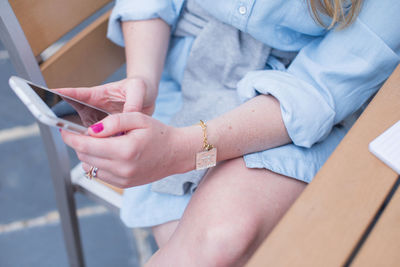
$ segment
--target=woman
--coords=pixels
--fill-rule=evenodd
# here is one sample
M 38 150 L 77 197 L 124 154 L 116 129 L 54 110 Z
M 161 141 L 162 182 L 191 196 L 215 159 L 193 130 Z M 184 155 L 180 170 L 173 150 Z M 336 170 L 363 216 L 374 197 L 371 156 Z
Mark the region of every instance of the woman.
M 118 82 L 92 88 L 62 89 L 65 93 L 115 113 L 89 128 L 89 137 L 63 131 L 62 135 L 65 142 L 76 150 L 85 171 L 111 184 L 126 188 L 121 216 L 128 227 L 151 226 L 160 248 L 149 262 L 149 266 L 239 266 L 245 263 L 322 165 L 355 120 L 357 113 L 388 77 L 399 61 L 400 47 L 399 17 L 400 3 L 395 0 L 310 1 L 296 0 L 262 1 L 211 1 L 181 0 L 159 1 L 122 0 L 117 2 L 109 23 L 109 37 L 118 44 L 125 44 L 127 61 L 127 78 Z M 195 171 L 196 165 L 213 165 L 211 146 L 217 149 L 217 167 Z M 155 118 L 166 112 L 172 116 L 168 125 L 150 117 L 155 108 Z M 206 152 L 206 162 L 195 159 L 198 152 Z M 175 94 L 182 89 L 182 102 Z M 160 88 L 159 104 L 154 104 Z M 198 120 L 206 120 L 205 124 L 198 125 Z

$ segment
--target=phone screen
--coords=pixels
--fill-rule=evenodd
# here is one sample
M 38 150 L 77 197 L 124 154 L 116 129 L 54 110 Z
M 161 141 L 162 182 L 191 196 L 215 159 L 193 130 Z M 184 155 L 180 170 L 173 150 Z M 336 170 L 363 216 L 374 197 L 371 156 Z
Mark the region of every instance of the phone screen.
M 39 87 L 30 83 L 28 84 L 44 101 L 47 106 L 54 112 L 56 116 L 63 119 L 80 125 L 84 127 L 88 127 L 108 116 L 109 114 L 97 108 L 84 103 L 77 100 L 45 88 Z

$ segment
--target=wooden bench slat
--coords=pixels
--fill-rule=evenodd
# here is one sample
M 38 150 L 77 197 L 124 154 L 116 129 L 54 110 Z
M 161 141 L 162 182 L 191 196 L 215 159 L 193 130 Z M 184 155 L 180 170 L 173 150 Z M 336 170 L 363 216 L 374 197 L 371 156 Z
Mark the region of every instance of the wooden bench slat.
M 384 211 L 381 217 L 363 245 L 354 260 L 351 266 L 358 267 L 365 267 L 369 266 L 373 267 L 378 266 L 400 266 L 400 190 L 397 190 L 389 204 Z
M 373 100 L 314 179 L 253 256 L 247 266 L 342 266 L 347 260 L 397 179 L 397 174 L 375 157 L 368 150 L 368 144 L 382 132 L 400 119 L 400 67 L 398 67 Z
M 94 179 L 95 181 L 104 185 L 111 189 L 117 193 L 121 195 L 123 195 L 124 189 L 114 186 L 99 179 L 95 178 Z
M 51 57 L 40 66 L 42 73 L 49 88 L 64 87 L 77 87 L 98 85 L 104 81 L 104 79 L 125 63 L 124 49 L 114 44 L 105 38 L 107 30 L 107 24 L 110 11 L 100 17 L 72 39 Z
M 35 56 L 39 55 L 44 50 L 91 15 L 111 1 L 111 0 L 53 0 L 41 0 L 37 1 L 31 0 L 9 0 L 9 2 L 30 44 Z

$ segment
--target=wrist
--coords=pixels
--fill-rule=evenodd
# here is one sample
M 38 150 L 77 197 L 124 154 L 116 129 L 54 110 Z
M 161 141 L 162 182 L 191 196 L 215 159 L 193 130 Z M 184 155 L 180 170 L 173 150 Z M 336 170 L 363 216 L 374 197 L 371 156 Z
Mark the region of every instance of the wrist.
M 203 143 L 202 135 L 203 135 L 201 127 L 197 125 L 190 126 L 181 128 L 174 128 L 173 138 L 174 138 L 172 147 L 173 147 L 174 163 L 177 167 L 177 173 L 182 173 L 190 171 L 196 169 L 196 152 L 202 151 Z

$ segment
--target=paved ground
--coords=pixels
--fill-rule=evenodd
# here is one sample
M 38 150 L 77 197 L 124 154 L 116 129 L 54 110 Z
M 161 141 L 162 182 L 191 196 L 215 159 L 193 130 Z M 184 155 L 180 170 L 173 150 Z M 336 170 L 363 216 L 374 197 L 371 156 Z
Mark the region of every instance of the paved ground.
M 46 157 L 35 121 L 32 116 L 10 89 L 7 82 L 9 77 L 15 73 L 8 59 L 8 55 L 0 42 L 0 178 L 0 266 L 4 267 L 25 266 L 68 266 L 52 185 Z M 117 215 L 111 213 L 106 209 L 92 202 L 82 195 L 76 194 L 76 199 L 79 210 L 79 219 L 84 249 L 85 259 L 87 266 L 139 266 L 139 259 L 132 231 L 123 226 Z M 72 160 L 76 162 L 76 157 Z

